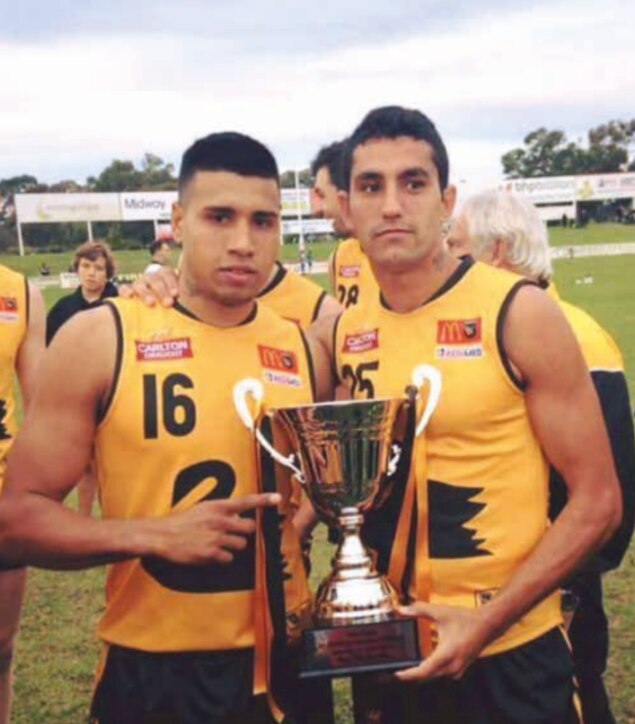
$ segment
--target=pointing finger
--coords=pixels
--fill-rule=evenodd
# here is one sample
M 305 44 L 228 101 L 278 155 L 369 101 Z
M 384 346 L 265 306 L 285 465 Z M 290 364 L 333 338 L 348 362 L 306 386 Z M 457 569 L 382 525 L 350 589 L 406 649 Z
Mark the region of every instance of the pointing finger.
M 272 507 L 279 505 L 282 499 L 279 493 L 264 493 L 262 494 L 253 494 L 230 500 L 224 502 L 224 506 L 227 513 L 239 513 L 257 508 Z

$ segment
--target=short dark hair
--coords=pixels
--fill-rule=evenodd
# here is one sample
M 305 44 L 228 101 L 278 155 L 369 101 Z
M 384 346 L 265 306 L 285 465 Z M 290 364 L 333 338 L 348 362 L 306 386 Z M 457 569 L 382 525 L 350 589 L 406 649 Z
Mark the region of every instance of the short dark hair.
M 87 241 L 76 248 L 72 265 L 73 270 L 77 272 L 79 265 L 81 259 L 86 259 L 93 262 L 100 258 L 104 258 L 106 265 L 106 275 L 108 280 L 112 279 L 115 274 L 115 266 L 114 257 L 108 244 L 100 241 Z
M 194 142 L 183 154 L 179 175 L 179 193 L 182 194 L 184 188 L 193 177 L 197 171 L 226 171 L 240 175 L 274 179 L 279 186 L 279 173 L 277 164 L 273 155 L 268 148 L 258 141 L 244 134 L 233 132 L 222 132 L 211 134 Z
M 360 123 L 346 143 L 342 155 L 342 176 L 345 189 L 350 188 L 353 153 L 357 147 L 372 139 L 393 139 L 404 136 L 429 143 L 433 150 L 433 160 L 438 172 L 440 187 L 442 191 L 447 187 L 449 175 L 449 163 L 447 151 L 442 139 L 434 124 L 426 115 L 415 109 L 407 109 L 400 106 L 386 106 L 371 110 Z
M 321 168 L 326 167 L 329 173 L 331 182 L 339 189 L 344 189 L 345 185 L 342 182 L 342 157 L 345 145 L 345 141 L 337 141 L 321 148 L 312 162 L 310 168 L 312 176 L 314 180 Z
M 150 243 L 149 250 L 152 257 L 153 255 L 165 245 L 171 247 L 172 245 L 169 240 L 165 239 L 155 239 Z

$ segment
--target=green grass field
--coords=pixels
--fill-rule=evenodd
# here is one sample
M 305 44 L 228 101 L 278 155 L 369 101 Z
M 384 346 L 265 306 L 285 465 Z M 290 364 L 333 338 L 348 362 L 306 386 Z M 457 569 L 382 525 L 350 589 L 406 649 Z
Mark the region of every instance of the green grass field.
M 73 251 L 63 253 L 47 254 L 31 254 L 20 257 L 16 255 L 0 255 L 0 264 L 4 264 L 28 276 L 38 276 L 40 265 L 44 262 L 48 265 L 53 275 L 68 271 L 73 259 Z M 117 273 L 126 275 L 140 273 L 148 264 L 150 260 L 149 252 L 143 250 L 115 251 Z M 288 244 L 280 246 L 280 257 L 284 262 L 294 263 L 299 262 L 298 245 Z M 335 246 L 333 242 L 319 242 L 310 244 L 316 260 L 326 259 Z
M 31 570 L 17 657 L 14 724 L 60 724 L 85 722 L 95 666 L 100 649 L 93 632 L 103 604 L 103 569 L 76 573 L 53 573 Z M 624 353 L 631 393 L 635 396 L 635 256 L 563 260 L 556 263 L 556 278 L 562 296 L 585 308 L 613 333 Z M 620 570 L 605 578 L 605 599 L 612 630 L 612 651 L 607 678 L 617 721 L 621 724 L 635 724 L 635 548 L 632 548 Z M 337 720 L 340 724 L 352 723 L 348 681 L 336 682 Z M 314 583 L 326 572 L 333 549 L 325 542 L 321 531 L 315 546 Z M 140 265 L 129 271 L 137 271 L 146 261 L 138 252 L 128 252 L 127 262 L 133 263 L 133 253 Z M 45 294 L 48 305 L 63 292 L 57 289 L 46 289 Z M 29 257 L 25 271 L 37 270 L 42 259 Z M 54 271 L 67 268 L 69 256 L 65 256 L 58 269 L 49 261 Z M 593 284 L 578 283 L 588 274 L 593 275 Z M 329 251 L 325 248 L 316 253 L 316 258 L 323 258 Z M 15 257 L 0 260 L 14 266 Z M 560 243 L 584 243 L 576 236 L 574 240 Z M 319 275 L 318 282 L 326 284 L 325 275 Z M 599 238 L 585 243 L 601 243 Z

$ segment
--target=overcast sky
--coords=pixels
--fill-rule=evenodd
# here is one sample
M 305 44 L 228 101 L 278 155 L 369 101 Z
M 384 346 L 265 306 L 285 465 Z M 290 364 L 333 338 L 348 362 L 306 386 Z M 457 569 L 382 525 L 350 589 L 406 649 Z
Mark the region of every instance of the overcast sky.
M 182 150 L 195 138 L 217 130 L 243 130 L 270 144 L 283 169 L 306 166 L 320 145 L 347 135 L 370 107 L 394 103 L 420 108 L 436 122 L 449 148 L 453 181 L 480 187 L 501 178 L 500 156 L 538 126 L 565 130 L 573 141 L 583 136 L 586 130 L 607 120 L 635 117 L 635 2 L 628 0 L 532 0 L 524 3 L 495 0 L 440 2 L 433 0 L 313 0 L 124 0 L 0 0 L 0 178 L 27 171 L 48 182 L 70 177 L 80 181 L 101 171 L 114 157 L 139 161 L 146 150 L 178 164 Z

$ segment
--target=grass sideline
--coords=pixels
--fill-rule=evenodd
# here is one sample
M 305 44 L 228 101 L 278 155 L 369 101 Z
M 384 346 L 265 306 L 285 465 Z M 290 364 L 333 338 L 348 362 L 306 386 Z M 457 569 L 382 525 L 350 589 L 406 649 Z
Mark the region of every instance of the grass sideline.
M 86 721 L 94 672 L 100 648 L 93 631 L 102 609 L 104 570 L 95 570 L 72 573 L 31 571 L 17 654 L 14 724 L 73 724 Z M 631 395 L 635 399 L 635 255 L 631 256 L 563 260 L 556 262 L 556 278 L 562 296 L 588 310 L 615 335 L 623 351 L 627 366 Z M 605 578 L 605 600 L 611 626 L 612 649 L 607 679 L 616 719 L 621 724 L 635 724 L 635 550 L 632 546 L 620 570 Z M 333 550 L 325 541 L 323 530 L 319 530 L 314 548 L 314 584 L 326 573 Z M 337 724 L 350 724 L 352 720 L 348 680 L 341 680 L 336 685 Z M 49 305 L 63 291 L 49 289 L 44 291 Z M 590 273 L 593 277 L 593 284 L 581 283 Z M 325 274 L 315 278 L 325 286 Z

